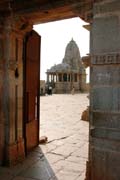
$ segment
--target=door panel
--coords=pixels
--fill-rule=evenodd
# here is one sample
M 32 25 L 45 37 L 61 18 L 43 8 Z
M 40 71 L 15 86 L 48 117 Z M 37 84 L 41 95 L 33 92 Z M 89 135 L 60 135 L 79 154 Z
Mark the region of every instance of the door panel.
M 40 73 L 40 45 L 41 39 L 39 35 L 33 30 L 31 32 L 27 34 L 25 38 L 24 51 L 24 80 L 25 78 L 24 85 L 24 132 L 25 140 L 26 152 L 28 152 L 30 150 L 34 147 L 38 145 L 39 141 L 39 93 L 40 77 L 39 79 Z

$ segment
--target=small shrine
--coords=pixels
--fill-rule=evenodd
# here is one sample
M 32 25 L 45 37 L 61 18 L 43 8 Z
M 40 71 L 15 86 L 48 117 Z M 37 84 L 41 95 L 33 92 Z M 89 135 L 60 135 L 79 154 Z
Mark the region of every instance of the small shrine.
M 80 53 L 78 46 L 74 40 L 72 39 L 67 45 L 65 51 L 65 55 L 63 59 L 61 64 L 58 64 L 53 66 L 49 69 L 48 69 L 46 73 L 47 75 L 47 84 L 48 86 L 52 86 L 54 90 L 54 93 L 70 93 L 73 87 L 74 87 L 75 92 L 85 91 L 86 89 L 86 73 L 84 65 L 81 58 Z

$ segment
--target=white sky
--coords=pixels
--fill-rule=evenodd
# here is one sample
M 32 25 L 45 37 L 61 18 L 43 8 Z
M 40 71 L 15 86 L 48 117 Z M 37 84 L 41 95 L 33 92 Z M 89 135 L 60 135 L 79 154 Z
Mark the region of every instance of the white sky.
M 53 22 L 43 24 L 35 25 L 34 26 L 34 30 L 38 32 L 41 36 L 41 78 L 42 80 L 46 80 L 46 75 L 45 73 L 47 70 L 48 69 L 55 64 L 61 63 L 65 53 L 65 49 L 70 40 L 73 38 L 76 42 L 80 50 L 81 57 L 89 53 L 89 31 L 88 31 L 81 26 L 87 24 L 79 18 L 74 18 L 70 19 L 64 20 Z

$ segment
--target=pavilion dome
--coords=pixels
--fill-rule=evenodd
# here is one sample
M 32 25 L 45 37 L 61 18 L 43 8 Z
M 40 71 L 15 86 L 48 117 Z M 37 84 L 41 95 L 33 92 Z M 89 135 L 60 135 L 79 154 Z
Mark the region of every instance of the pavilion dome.
M 48 71 L 49 72 L 56 72 L 69 71 L 71 69 L 70 65 L 65 63 L 60 63 L 62 64 L 58 64 L 51 67 Z

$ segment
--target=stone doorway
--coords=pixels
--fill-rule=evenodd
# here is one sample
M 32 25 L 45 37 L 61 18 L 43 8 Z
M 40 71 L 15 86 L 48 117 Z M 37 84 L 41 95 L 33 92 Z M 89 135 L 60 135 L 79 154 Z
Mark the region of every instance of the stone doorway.
M 81 121 L 81 116 L 83 111 L 85 110 L 89 103 L 87 97 L 88 94 L 75 94 L 73 97 L 71 94 L 67 95 L 55 95 L 55 94 L 51 96 L 46 96 L 40 97 L 40 137 L 42 136 L 46 136 L 48 137 L 48 141 L 46 144 L 40 145 L 40 147 L 45 157 L 53 170 L 57 176 L 58 179 L 70 179 L 74 180 L 74 178 L 78 178 L 84 179 L 85 177 L 86 167 L 86 163 L 88 156 L 88 133 L 89 131 L 88 126 L 88 122 Z M 74 171 L 70 172 L 72 166 L 74 166 Z M 64 166 L 64 168 L 62 164 L 66 164 Z M 78 100 L 79 98 L 80 102 L 76 100 Z M 41 67 L 42 69 L 42 65 L 41 63 Z M 74 107 L 72 110 L 72 106 Z
M 22 74 L 22 69 L 23 65 L 22 58 L 22 47 L 21 42 L 23 34 L 27 31 L 28 26 L 41 21 L 41 23 L 71 17 L 79 16 L 91 24 L 91 66 L 92 64 L 91 73 L 91 93 L 90 97 L 91 105 L 90 114 L 91 112 L 90 131 L 89 163 L 90 171 L 90 175 L 91 179 L 120 179 L 119 167 L 120 161 L 120 151 L 119 144 L 120 136 L 119 132 L 120 126 L 119 120 L 120 114 L 119 98 L 120 86 L 119 74 L 120 68 L 119 66 L 120 62 L 120 28 L 119 26 L 120 16 L 119 12 L 120 8 L 120 1 L 111 0 L 107 1 L 103 0 L 75 1 L 26 1 L 24 4 L 23 1 L 7 1 L 5 0 L 0 2 L 0 11 L 3 16 L 1 16 L 1 48 L 2 52 L 0 56 L 1 60 L 0 64 L 1 70 L 0 93 L 1 91 L 0 104 L 0 114 L 1 120 L 0 129 L 5 132 L 0 131 L 2 139 L 0 143 L 0 164 L 4 161 L 13 161 L 22 156 L 24 156 L 24 141 L 22 124 L 23 120 L 22 115 L 23 111 L 22 102 L 23 98 L 22 91 L 23 86 L 21 84 L 23 79 Z M 18 66 L 21 76 L 17 81 L 16 77 L 18 76 L 17 71 Z M 17 86 L 19 85 L 20 89 L 19 94 L 17 94 Z M 18 119 L 16 117 L 18 111 L 20 115 Z M 3 152 L 4 150 L 4 158 L 2 159 Z M 19 124 L 18 128 L 16 127 L 17 123 Z

